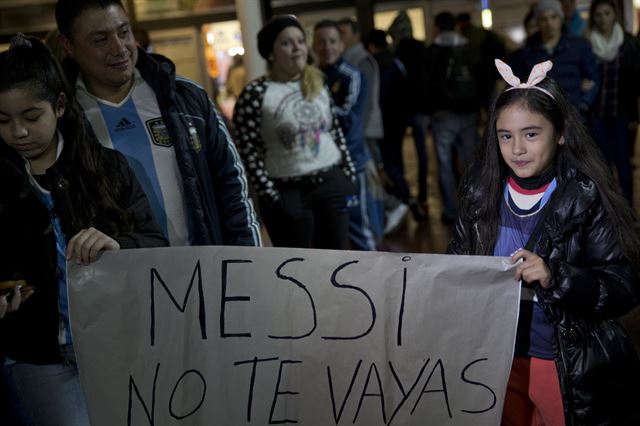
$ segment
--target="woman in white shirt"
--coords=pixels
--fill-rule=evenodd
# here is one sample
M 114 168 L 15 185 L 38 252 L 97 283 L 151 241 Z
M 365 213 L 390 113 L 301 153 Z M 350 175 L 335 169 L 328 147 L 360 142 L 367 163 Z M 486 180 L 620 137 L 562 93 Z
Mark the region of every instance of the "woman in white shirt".
M 261 215 L 274 246 L 337 249 L 348 249 L 348 207 L 353 203 L 355 190 L 352 180 L 354 170 L 343 135 L 333 111 L 332 101 L 320 71 L 308 63 L 308 49 L 304 32 L 298 20 L 293 15 L 280 15 L 271 19 L 258 33 L 258 50 L 268 63 L 268 74 L 249 83 L 240 96 L 235 107 L 233 120 L 240 152 L 251 181 L 258 195 Z

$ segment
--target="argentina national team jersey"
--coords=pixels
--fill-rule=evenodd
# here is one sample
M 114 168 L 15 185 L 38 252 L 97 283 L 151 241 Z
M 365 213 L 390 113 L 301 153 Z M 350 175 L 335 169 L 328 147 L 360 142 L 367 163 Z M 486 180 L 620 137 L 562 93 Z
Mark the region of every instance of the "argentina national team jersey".
M 140 76 L 139 71 L 135 69 L 135 84 L 124 100 L 117 104 L 97 98 L 88 92 L 80 75 L 76 84 L 76 95 L 100 143 L 104 146 L 118 151 L 125 155 L 138 180 L 146 193 L 154 218 L 172 245 L 180 246 L 189 244 L 191 240 L 187 222 L 186 206 L 182 181 L 173 146 L 162 118 L 154 91 Z

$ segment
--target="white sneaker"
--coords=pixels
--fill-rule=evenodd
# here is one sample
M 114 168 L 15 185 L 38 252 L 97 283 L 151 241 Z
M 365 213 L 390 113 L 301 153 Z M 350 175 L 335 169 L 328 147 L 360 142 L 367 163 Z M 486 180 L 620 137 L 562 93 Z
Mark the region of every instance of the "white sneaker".
M 401 202 L 397 207 L 390 211 L 386 215 L 386 222 L 384 231 L 384 235 L 387 235 L 393 232 L 401 225 L 403 221 L 406 217 L 409 211 L 409 206 Z

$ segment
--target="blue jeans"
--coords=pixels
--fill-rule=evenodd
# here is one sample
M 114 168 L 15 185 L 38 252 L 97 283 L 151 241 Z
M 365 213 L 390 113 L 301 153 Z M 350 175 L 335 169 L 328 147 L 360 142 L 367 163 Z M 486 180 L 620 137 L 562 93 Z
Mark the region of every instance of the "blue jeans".
M 367 138 L 366 143 L 372 157 L 365 164 L 367 183 L 367 209 L 369 217 L 370 228 L 376 241 L 380 241 L 383 237 L 385 224 L 384 201 L 388 195 L 385 191 L 379 174 L 378 167 L 382 162 L 380 147 L 383 139 L 377 139 Z
M 0 355 L 0 377 L 0 419 L 2 419 L 2 425 L 11 426 L 27 426 L 27 422 L 19 408 L 17 393 L 13 384 L 9 379 L 4 368 L 5 362 L 5 358 Z
M 633 188 L 632 169 L 630 159 L 630 154 L 634 142 L 633 133 L 629 129 L 629 118 L 623 115 L 614 117 L 594 117 L 592 123 L 594 133 L 598 144 L 605 158 L 609 165 L 615 165 L 617 171 L 619 184 L 624 196 L 631 202 L 633 194 Z
M 378 224 L 380 223 L 380 215 L 375 213 L 378 211 L 383 214 L 383 210 L 381 200 L 374 200 L 369 191 L 366 172 L 364 170 L 356 173 L 356 183 L 358 203 L 349 208 L 349 237 L 353 250 L 373 251 L 376 250 L 376 237 L 374 233 L 372 219 Z
M 37 365 L 7 360 L 4 366 L 4 372 L 10 386 L 14 388 L 16 393 L 20 411 L 26 420 L 26 426 L 88 426 L 90 425 L 72 345 L 60 347 L 65 361 L 60 364 Z
M 438 162 L 438 177 L 443 200 L 443 216 L 451 219 L 455 218 L 457 211 L 457 185 L 453 162 L 453 151 L 457 152 L 458 157 L 466 167 L 473 155 L 478 141 L 478 113 L 462 114 L 455 113 L 448 111 L 438 111 L 432 115 L 432 128 Z

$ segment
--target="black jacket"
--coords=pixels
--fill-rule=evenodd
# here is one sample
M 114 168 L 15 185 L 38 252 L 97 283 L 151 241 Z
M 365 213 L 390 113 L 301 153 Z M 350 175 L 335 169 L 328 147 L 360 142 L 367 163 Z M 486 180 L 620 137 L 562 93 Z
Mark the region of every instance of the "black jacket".
M 560 86 L 576 109 L 585 113 L 594 103 L 601 86 L 601 76 L 597 64 L 597 60 L 592 50 L 590 43 L 585 39 L 568 34 L 567 30 L 563 27 L 563 32 L 560 40 L 550 55 L 544 45 L 540 34 L 537 33 L 527 39 L 525 46 L 513 53 L 508 59 L 514 73 L 522 82 L 526 82 L 533 66 L 547 60 L 553 61 L 553 68 L 549 71 L 548 76 L 554 79 Z M 595 85 L 588 91 L 581 91 L 581 84 L 585 79 L 594 81 Z
M 554 348 L 560 382 L 567 425 L 623 425 L 640 424 L 640 361 L 624 330 L 614 319 L 623 315 L 640 303 L 640 279 L 637 271 L 624 256 L 594 183 L 572 170 L 565 176 L 558 178 L 559 184 L 550 203 L 552 210 L 544 219 L 535 252 L 544 259 L 551 271 L 551 285 L 545 289 L 538 285 L 535 290 L 547 318 L 556 329 Z M 463 203 L 448 252 L 455 254 L 470 254 L 493 251 L 493 247 L 483 247 L 476 226 L 478 222 L 476 202 Z M 462 191 L 471 200 L 481 200 L 481 194 L 469 194 L 471 186 L 463 184 Z
M 58 311 L 58 276 L 56 242 L 52 222 L 52 213 L 59 217 L 67 241 L 81 229 L 74 219 L 74 211 L 87 207 L 71 204 L 70 193 L 79 189 L 75 188 L 68 177 L 77 175 L 74 166 L 77 161 L 73 144 L 66 142 L 58 160 L 46 173 L 51 183 L 51 194 L 54 201 L 54 212 L 50 212 L 39 198 L 37 190 L 31 182 L 25 167 L 25 160 L 0 140 L 0 233 L 2 240 L 0 247 L 0 281 L 8 280 L 21 275 L 36 291 L 16 312 L 8 313 L 0 321 L 0 352 L 15 360 L 37 364 L 60 362 L 58 339 L 59 316 Z M 151 216 L 151 211 L 145 195 L 123 156 L 115 151 L 97 147 L 104 152 L 106 171 L 113 182 L 120 181 L 124 198 L 118 202 L 129 214 L 133 221 L 133 231 L 109 235 L 119 243 L 122 249 L 145 247 L 166 246 L 167 242 Z M 96 229 L 103 230 L 107 228 L 97 214 L 92 224 Z
M 395 141 L 399 132 L 403 133 L 408 124 L 409 115 L 410 111 L 409 106 L 410 99 L 418 97 L 417 93 L 411 91 L 409 86 L 408 71 L 400 60 L 388 49 L 383 49 L 373 55 L 378 64 L 380 71 L 380 104 L 385 132 L 385 138 L 391 141 Z M 411 112 L 415 113 L 415 108 Z
M 640 95 L 640 40 L 625 31 L 623 44 L 620 48 L 621 59 L 620 60 L 620 68 L 617 83 L 617 91 L 619 99 L 618 106 L 619 112 L 627 115 L 631 122 L 638 120 L 638 99 Z M 598 100 L 599 102 L 602 92 L 600 92 Z
M 251 201 L 248 196 L 248 188 L 243 165 L 222 119 L 204 90 L 189 80 L 175 76 L 175 66 L 168 59 L 158 55 L 149 55 L 139 49 L 137 67 L 143 78 L 154 90 L 164 122 L 171 137 L 182 179 L 186 204 L 189 216 L 187 222 L 192 225 L 194 245 L 260 246 L 261 242 L 260 230 Z M 77 63 L 68 57 L 63 64 L 69 79 L 74 85 L 79 72 Z
M 406 83 L 410 94 L 403 98 L 401 104 L 395 104 L 391 107 L 397 107 L 402 109 L 407 108 L 410 115 L 419 114 L 427 114 L 432 112 L 433 108 L 432 94 L 430 90 L 430 83 L 431 79 L 430 70 L 430 54 L 429 49 L 424 42 L 423 42 L 410 37 L 401 39 L 397 46 L 395 53 L 397 58 L 402 62 L 406 70 Z M 386 105 L 381 99 L 381 106 Z

